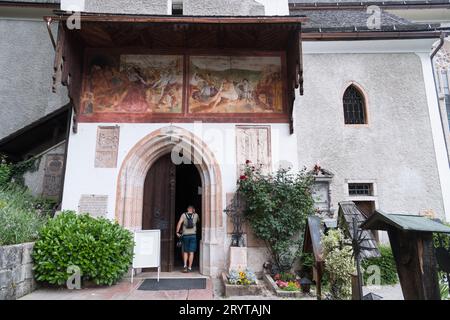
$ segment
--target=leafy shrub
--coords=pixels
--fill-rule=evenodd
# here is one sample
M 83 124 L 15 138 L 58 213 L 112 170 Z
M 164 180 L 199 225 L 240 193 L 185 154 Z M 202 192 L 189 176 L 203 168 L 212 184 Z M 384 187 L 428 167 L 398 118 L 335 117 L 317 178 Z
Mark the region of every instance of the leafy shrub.
M 311 253 L 302 253 L 301 257 L 300 258 L 300 262 L 301 268 L 299 273 L 302 277 L 306 277 L 311 279 L 313 276 L 313 269 L 314 261 L 313 254 Z
M 12 163 L 8 162 L 6 156 L 0 154 L 0 187 L 4 187 L 9 184 L 12 183 L 19 185 L 24 186 L 24 174 L 27 172 L 33 172 L 38 171 L 41 157 L 35 158 L 31 158 L 27 160 L 20 162 L 16 163 Z
M 66 211 L 49 221 L 40 232 L 40 239 L 36 242 L 33 252 L 33 257 L 35 264 L 35 277 L 39 281 L 60 285 L 65 283 L 69 276 L 67 270 L 68 266 L 76 266 L 80 268 L 83 279 L 92 281 L 98 285 L 112 285 L 122 278 L 131 264 L 133 255 L 133 238 L 132 233 L 115 223 L 103 218 L 93 218 L 86 214 L 78 215 L 74 212 Z
M 382 257 L 363 259 L 361 266 L 365 271 L 370 265 L 374 265 L 379 266 L 381 274 L 381 285 L 392 285 L 398 283 L 398 278 L 396 265 L 391 248 L 385 245 L 380 245 L 379 250 Z M 366 272 L 363 272 L 364 283 L 367 283 L 367 279 L 371 275 Z
M 39 231 L 48 219 L 44 211 L 37 209 L 36 200 L 26 188 L 11 184 L 0 186 L 0 245 L 9 245 L 35 241 L 38 237 Z
M 331 298 L 335 300 L 348 299 L 351 295 L 351 274 L 355 273 L 356 269 L 352 256 L 352 248 L 348 245 L 346 245 L 344 235 L 341 230 L 336 229 L 334 230 L 329 230 L 327 234 L 322 236 L 323 255 L 325 264 L 325 270 L 328 275 Z
M 264 241 L 272 257 L 274 263 L 279 271 L 289 271 L 296 259 L 300 255 L 304 229 L 307 217 L 312 212 L 314 203 L 311 193 L 313 177 L 304 171 L 294 174 L 289 173 L 289 170 L 281 169 L 272 175 L 266 175 L 261 172 L 261 168 L 252 166 L 248 160 L 244 172 L 238 182 L 238 192 L 242 195 L 245 202 L 244 214 L 255 235 Z
M 11 165 L 7 163 L 5 157 L 1 155 L 0 156 L 0 187 L 2 187 L 6 185 L 10 180 L 12 175 L 12 170 Z

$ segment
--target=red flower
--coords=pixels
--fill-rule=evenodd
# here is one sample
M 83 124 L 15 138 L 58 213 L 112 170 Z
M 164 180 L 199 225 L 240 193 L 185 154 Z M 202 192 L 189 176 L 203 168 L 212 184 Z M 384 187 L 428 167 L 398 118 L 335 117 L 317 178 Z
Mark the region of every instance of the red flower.
M 250 160 L 246 160 L 246 162 L 245 162 L 247 165 L 251 163 L 251 161 Z
M 240 178 L 240 180 L 246 180 L 247 178 L 247 176 L 243 175 L 241 175 Z

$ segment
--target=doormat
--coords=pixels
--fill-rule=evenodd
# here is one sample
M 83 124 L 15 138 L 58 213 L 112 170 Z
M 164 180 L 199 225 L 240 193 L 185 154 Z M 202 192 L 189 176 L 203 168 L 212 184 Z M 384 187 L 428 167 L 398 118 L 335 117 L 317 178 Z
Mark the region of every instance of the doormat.
M 145 279 L 138 289 L 139 290 L 155 291 L 170 290 L 179 290 L 202 289 L 206 289 L 206 278 L 190 279 L 160 279 L 159 283 L 156 279 Z

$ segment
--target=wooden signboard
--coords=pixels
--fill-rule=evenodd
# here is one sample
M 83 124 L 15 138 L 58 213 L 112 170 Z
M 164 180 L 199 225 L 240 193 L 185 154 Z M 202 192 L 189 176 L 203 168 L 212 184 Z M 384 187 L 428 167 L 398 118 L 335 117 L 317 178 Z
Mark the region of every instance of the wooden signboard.
M 160 258 L 161 252 L 160 248 L 161 238 L 161 230 L 144 230 L 142 231 L 136 231 L 134 235 L 134 243 L 135 241 L 134 252 L 131 281 L 133 283 L 134 269 L 141 268 L 158 268 L 158 281 L 159 283 L 160 271 Z

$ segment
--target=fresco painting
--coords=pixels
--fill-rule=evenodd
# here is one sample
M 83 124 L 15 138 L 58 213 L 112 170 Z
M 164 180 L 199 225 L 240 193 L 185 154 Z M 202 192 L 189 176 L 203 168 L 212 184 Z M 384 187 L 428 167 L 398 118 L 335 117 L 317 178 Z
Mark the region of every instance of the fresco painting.
M 132 55 L 110 56 L 101 55 L 92 57 L 88 65 L 88 75 L 85 85 L 82 101 L 84 115 L 110 113 L 144 114 L 151 113 L 180 113 L 182 109 L 183 75 L 183 56 L 169 55 Z
M 283 113 L 283 94 L 282 65 L 280 56 L 261 56 L 255 57 L 245 56 L 190 56 L 189 112 L 197 113 Z

